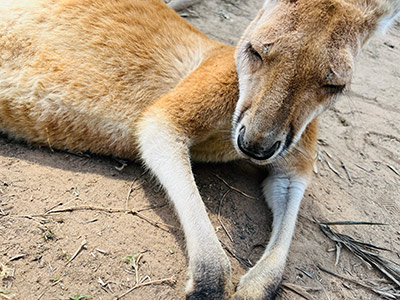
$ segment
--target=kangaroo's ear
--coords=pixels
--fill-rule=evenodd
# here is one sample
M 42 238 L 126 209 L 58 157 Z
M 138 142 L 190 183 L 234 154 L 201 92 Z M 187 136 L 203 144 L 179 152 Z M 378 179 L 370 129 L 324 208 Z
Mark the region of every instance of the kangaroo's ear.
M 265 11 L 267 11 L 271 9 L 281 2 L 283 1 L 280 0 L 267 0 L 264 2 L 263 9 Z
M 179 11 L 187 8 L 199 2 L 201 2 L 201 0 L 176 0 L 166 1 L 165 0 L 163 1 L 168 3 L 167 4 L 168 6 L 176 11 Z
M 362 5 L 361 9 L 366 12 L 366 21 L 370 24 L 371 28 L 370 36 L 375 33 L 381 34 L 385 33 L 388 29 L 400 15 L 400 0 L 359 0 L 360 4 Z

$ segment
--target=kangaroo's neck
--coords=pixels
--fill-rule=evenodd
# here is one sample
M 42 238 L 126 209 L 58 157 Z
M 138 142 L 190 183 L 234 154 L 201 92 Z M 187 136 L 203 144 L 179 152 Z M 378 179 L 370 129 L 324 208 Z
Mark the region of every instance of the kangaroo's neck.
M 170 112 L 178 122 L 182 121 L 186 123 L 188 119 L 193 120 L 185 128 L 186 136 L 190 137 L 193 145 L 208 139 L 209 135 L 221 130 L 230 130 L 232 126 L 232 119 L 238 99 L 238 82 L 234 57 L 235 47 L 219 44 L 209 51 L 199 66 L 186 77 L 172 90 L 165 96 L 169 99 L 162 101 L 168 103 Z M 171 107 L 179 107 L 175 113 L 171 111 Z

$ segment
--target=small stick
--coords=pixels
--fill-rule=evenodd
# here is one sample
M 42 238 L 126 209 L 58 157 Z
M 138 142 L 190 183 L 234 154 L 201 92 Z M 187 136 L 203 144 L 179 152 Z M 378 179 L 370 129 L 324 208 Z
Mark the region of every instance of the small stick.
M 370 168 L 366 168 L 357 164 L 356 165 L 357 167 L 363 170 L 368 173 L 370 173 L 372 170 Z
M 62 278 L 58 279 L 58 280 L 53 282 L 51 285 L 52 286 L 54 286 L 61 282 L 63 278 Z
M 13 261 L 18 260 L 25 257 L 27 254 L 19 254 L 21 255 L 17 255 L 9 259 L 9 262 Z
M 220 240 L 219 240 L 224 249 L 233 257 L 240 263 L 244 265 L 244 266 L 248 268 L 253 266 L 253 265 L 249 259 L 245 259 L 239 256 L 232 250 L 223 242 Z
M 165 223 L 155 221 L 141 214 L 136 211 L 132 210 L 130 213 L 135 216 L 137 216 L 142 219 L 154 226 L 163 230 L 169 232 L 169 230 L 161 227 L 162 226 L 164 226 L 168 228 L 175 229 L 180 229 L 174 226 L 170 225 L 169 225 Z
M 249 195 L 235 187 L 234 187 L 229 184 L 222 178 L 218 175 L 216 174 L 215 176 L 220 180 L 227 186 L 231 189 L 239 193 L 248 198 L 253 199 L 257 199 L 259 198 Z
M 317 280 L 317 281 L 320 285 L 321 286 L 323 291 L 325 295 L 328 300 L 332 300 L 331 299 L 326 289 L 322 284 L 322 283 Z
M 320 173 L 319 172 L 317 162 L 317 160 L 315 160 L 313 164 L 313 172 L 316 174 Z
M 129 206 L 129 199 L 131 194 L 134 189 L 133 190 L 133 186 L 135 182 L 136 181 L 132 181 L 131 185 L 130 185 L 128 193 L 126 199 L 126 203 L 125 208 L 128 212 Z
M 225 192 L 223 196 L 222 196 L 219 204 L 218 215 L 217 217 L 220 224 L 223 229 L 230 240 L 232 243 L 233 241 L 233 239 L 224 225 L 220 217 L 221 215 L 221 209 L 222 203 L 224 199 L 227 195 L 229 192 L 229 190 Z
M 393 299 L 397 299 L 396 296 L 398 295 L 395 296 L 391 294 L 368 285 L 350 278 L 345 277 L 323 267 L 319 265 L 317 267 L 322 271 L 327 273 L 331 275 L 350 282 L 357 285 L 365 288 L 374 292 L 379 295 L 389 297 Z
M 338 177 L 342 178 L 342 176 L 340 174 L 327 159 L 325 160 L 328 166 Z
M 74 260 L 81 251 L 86 248 L 86 240 L 83 240 L 80 246 L 77 250 L 68 261 L 66 264 L 66 266 Z
M 328 225 L 386 225 L 388 224 L 382 223 L 373 222 L 357 221 L 337 221 L 335 222 L 319 222 L 319 224 Z
M 345 162 L 341 161 L 341 165 L 343 169 L 344 169 L 351 184 L 355 183 L 354 182 L 354 181 L 347 167 L 344 163 Z
M 170 285 L 174 285 L 176 281 L 175 280 L 173 277 L 169 278 L 151 281 L 143 283 L 136 284 L 136 285 L 129 289 L 119 296 L 118 296 L 113 300 L 118 300 L 122 298 L 133 291 L 134 290 L 141 287 L 149 285 L 159 285 L 165 283 L 169 284 Z
M 114 167 L 117 171 L 121 172 L 127 165 L 127 163 L 123 162 L 121 162 L 121 166 L 119 167 L 116 166 Z
M 84 206 L 73 206 L 75 207 L 70 207 L 54 210 L 48 213 L 56 213 L 69 212 L 81 210 L 94 210 L 107 212 L 112 213 L 118 213 L 125 212 L 125 209 L 103 208 L 105 207 Z
M 294 268 L 298 270 L 307 276 L 308 277 L 312 279 L 314 279 L 313 275 L 307 271 L 303 269 L 296 267 L 297 268 Z
M 46 211 L 45 214 L 46 215 L 52 212 L 52 210 L 59 206 L 63 205 L 62 201 L 61 203 L 60 201 L 59 203 L 55 205 Z
M 11 297 L 13 296 L 7 296 L 6 293 L 10 293 L 6 290 L 1 290 L 0 288 L 0 296 L 8 300 L 8 299 L 12 299 Z
M 346 277 L 336 273 L 323 267 L 320 265 L 316 266 L 322 271 L 329 274 L 339 278 L 343 280 L 345 280 L 355 284 L 366 288 L 370 288 L 371 287 L 367 285 L 353 279 L 349 278 Z
M 86 221 L 81 222 L 81 224 L 87 225 L 85 224 L 93 223 L 99 220 L 97 219 L 99 218 L 93 218 L 95 219 L 91 219 Z
M 69 207 L 61 209 L 49 211 L 47 214 L 43 214 L 21 215 L 9 215 L 12 217 L 16 217 L 33 219 L 35 217 L 44 217 L 48 215 L 49 214 L 53 214 L 60 213 L 77 211 L 82 210 L 90 210 L 101 211 L 109 213 L 125 213 L 127 212 L 125 209 L 119 208 L 106 208 L 102 207 L 86 206 L 75 206 L 73 207 Z M 166 206 L 168 204 L 162 204 L 164 205 L 156 206 L 151 206 L 136 210 L 135 212 L 140 212 L 148 210 L 156 209 L 161 208 Z M 128 211 L 129 214 L 131 212 L 129 211 Z
M 305 299 L 310 300 L 314 300 L 314 298 L 302 287 L 298 285 L 293 284 L 284 282 L 282 285 L 285 289 L 286 288 L 299 295 Z
M 337 242 L 336 245 L 336 258 L 335 265 L 336 267 L 339 262 L 340 256 L 342 245 L 340 242 Z
M 322 139 L 318 139 L 317 142 L 319 145 L 328 146 L 329 145 L 326 141 Z
M 39 300 L 43 297 L 46 292 L 48 288 L 46 288 L 46 290 L 41 293 L 37 299 L 38 300 Z
M 332 159 L 333 157 L 329 152 L 324 149 L 323 150 L 327 155 L 328 157 Z
M 143 208 L 138 210 L 134 210 L 128 211 L 124 209 L 119 209 L 99 207 L 87 206 L 78 206 L 55 210 L 49 211 L 48 214 L 53 214 L 57 213 L 70 212 L 82 210 L 92 210 L 103 211 L 109 213 L 129 213 L 142 219 L 146 221 L 152 225 L 165 231 L 169 231 L 167 229 L 160 227 L 163 226 L 174 229 L 179 229 L 177 227 L 163 223 L 154 221 L 143 215 L 139 213 L 147 210 L 157 209 L 155 208 L 161 208 L 167 205 L 166 204 L 156 207 L 152 207 L 154 206 Z M 35 217 L 44 217 L 48 215 L 40 214 L 34 214 L 32 215 L 12 215 L 12 217 L 17 217 L 33 219 Z
M 330 300 L 330 298 L 325 288 L 320 281 L 315 278 L 312 274 L 303 269 L 299 268 L 296 267 L 296 269 L 300 271 L 310 278 L 316 281 L 318 285 L 320 285 L 321 288 L 320 289 L 321 290 L 323 291 L 327 299 Z M 313 290 L 317 291 L 319 288 L 314 288 Z M 309 288 L 305 289 L 307 290 L 307 291 L 311 289 Z
M 387 165 L 393 172 L 399 176 L 400 176 L 399 170 L 398 172 L 397 169 L 394 167 L 388 164 Z
M 105 255 L 107 254 L 107 251 L 97 248 L 95 250 Z

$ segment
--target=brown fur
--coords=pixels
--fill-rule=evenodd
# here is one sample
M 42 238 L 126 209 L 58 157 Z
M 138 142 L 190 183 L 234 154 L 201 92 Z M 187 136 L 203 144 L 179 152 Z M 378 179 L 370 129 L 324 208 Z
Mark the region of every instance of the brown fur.
M 167 93 L 200 64 L 202 59 L 215 47 L 220 47 L 219 43 L 210 40 L 160 2 L 153 1 L 111 1 L 102 3 L 98 1 L 56 1 L 43 4 L 28 14 L 20 14 L 17 10 L 9 15 L 9 20 L 1 20 L 4 25 L 0 27 L 0 43 L 2 53 L 11 53 L 7 60 L 1 60 L 0 99 L 0 128 L 11 135 L 34 143 L 45 144 L 49 141 L 54 148 L 67 149 L 74 151 L 89 151 L 101 154 L 132 158 L 137 156 L 133 131 L 134 123 L 144 108 Z M 175 28 L 177 34 L 170 35 L 169 28 Z M 143 27 L 150 19 L 155 21 Z M 166 53 L 159 49 L 170 49 Z M 31 23 L 39 25 L 32 28 Z

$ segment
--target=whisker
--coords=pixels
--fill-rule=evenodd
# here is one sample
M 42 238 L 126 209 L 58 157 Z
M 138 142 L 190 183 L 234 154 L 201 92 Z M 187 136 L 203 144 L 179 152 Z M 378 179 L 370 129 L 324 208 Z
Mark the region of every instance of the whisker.
M 230 129 L 220 129 L 215 131 L 218 133 L 230 133 L 233 131 Z
M 312 159 L 311 155 L 305 150 L 301 146 L 298 145 L 292 149 L 294 150 L 301 154 L 306 158 L 308 159 Z
M 221 136 L 223 137 L 219 137 L 219 138 L 215 140 L 220 141 L 225 141 L 230 140 L 233 138 L 230 136 Z
M 346 99 L 352 116 L 354 121 L 357 117 L 359 117 L 360 113 L 357 109 L 357 107 L 353 99 L 350 94 L 346 93 L 344 96 L 344 99 Z

